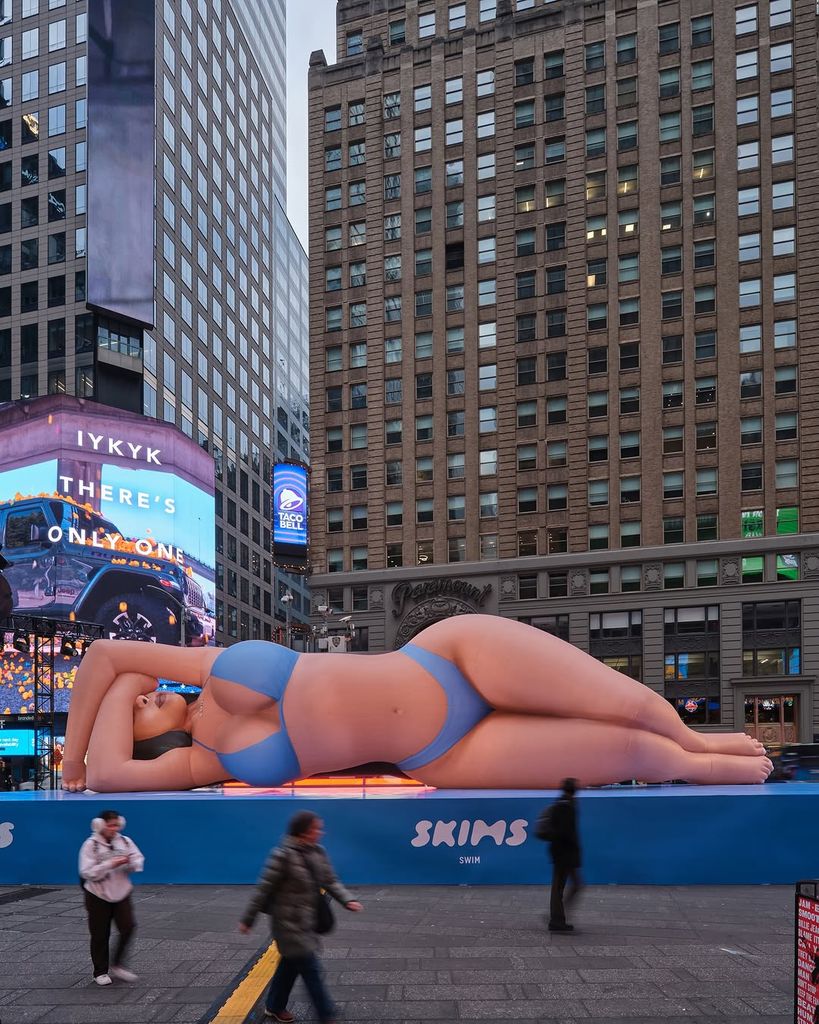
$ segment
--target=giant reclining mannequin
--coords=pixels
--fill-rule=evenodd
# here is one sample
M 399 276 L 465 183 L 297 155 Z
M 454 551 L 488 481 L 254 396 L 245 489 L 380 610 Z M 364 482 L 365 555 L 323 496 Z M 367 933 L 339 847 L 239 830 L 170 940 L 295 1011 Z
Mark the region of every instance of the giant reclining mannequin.
M 380 655 L 300 654 L 267 641 L 246 641 L 226 649 L 191 649 L 123 641 L 95 641 L 76 677 L 66 735 L 63 786 L 69 790 L 127 791 L 188 789 L 234 778 L 255 786 L 278 786 L 295 779 L 372 762 L 390 763 L 421 783 L 444 788 L 554 788 L 566 777 L 575 777 L 584 785 L 600 785 L 632 778 L 650 783 L 678 779 L 700 784 L 763 783 L 773 768 L 760 742 L 740 733 L 698 733 L 685 726 L 667 701 L 646 686 L 611 669 L 571 645 L 530 626 L 496 616 L 464 615 L 434 623 L 401 650 Z M 168 678 L 202 688 L 193 704 L 178 694 L 157 692 L 157 678 Z

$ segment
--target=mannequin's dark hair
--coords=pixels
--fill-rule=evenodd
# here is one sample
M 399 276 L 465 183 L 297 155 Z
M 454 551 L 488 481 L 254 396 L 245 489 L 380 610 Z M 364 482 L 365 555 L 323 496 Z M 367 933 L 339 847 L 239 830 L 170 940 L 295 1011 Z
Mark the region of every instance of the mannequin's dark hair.
M 154 759 L 173 749 L 192 746 L 192 738 L 190 734 L 182 730 L 173 730 L 154 737 L 134 742 L 133 753 L 133 760 L 149 760 Z
M 192 736 L 183 730 L 173 730 L 144 740 L 134 741 L 133 760 L 152 760 L 173 749 L 192 746 Z M 180 694 L 188 704 L 194 703 L 199 696 L 198 692 L 194 694 L 188 693 Z

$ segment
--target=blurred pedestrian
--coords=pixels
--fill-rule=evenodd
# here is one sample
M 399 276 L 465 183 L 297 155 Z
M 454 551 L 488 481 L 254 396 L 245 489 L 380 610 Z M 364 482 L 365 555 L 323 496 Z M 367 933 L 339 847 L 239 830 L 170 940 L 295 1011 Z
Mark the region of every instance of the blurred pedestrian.
M 115 810 L 105 810 L 91 822 L 92 835 L 82 844 L 79 856 L 79 869 L 87 910 L 94 983 L 101 986 L 111 985 L 113 978 L 125 982 L 137 981 L 137 975 L 125 968 L 125 955 L 136 927 L 130 895 L 133 888 L 130 875 L 143 869 L 144 857 L 133 841 L 120 833 L 125 825 L 125 819 Z M 112 922 L 117 926 L 118 939 L 111 964 L 109 946 Z
M 550 911 L 548 927 L 550 932 L 571 932 L 575 927 L 567 922 L 565 904 L 571 905 L 583 885 L 580 873 L 581 853 L 577 822 L 576 800 L 577 780 L 572 778 L 563 780 L 561 794 L 557 801 L 544 811 L 536 829 L 537 836 L 549 842 L 553 869 L 550 897 Z M 570 889 L 565 893 L 567 882 Z
M 333 914 L 323 890 L 351 912 L 363 909 L 337 878 L 325 850 L 318 844 L 323 831 L 323 822 L 314 812 L 305 810 L 294 815 L 288 826 L 288 833 L 277 847 L 270 852 L 253 897 L 239 926 L 243 933 L 250 932 L 258 913 L 270 913 L 273 936 L 277 944 L 281 959 L 271 981 L 266 998 L 265 1016 L 279 1022 L 291 1022 L 295 1019 L 286 1008 L 295 981 L 300 974 L 322 1024 L 334 1024 L 335 1009 L 325 985 L 319 960 L 320 936 L 333 928 Z

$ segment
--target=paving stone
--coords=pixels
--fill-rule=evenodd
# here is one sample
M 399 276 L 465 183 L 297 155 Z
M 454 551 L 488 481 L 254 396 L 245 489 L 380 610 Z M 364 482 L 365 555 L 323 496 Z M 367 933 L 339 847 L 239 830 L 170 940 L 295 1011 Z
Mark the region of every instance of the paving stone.
M 687 1017 L 697 1016 L 700 1012 L 693 1000 L 687 1003 L 679 1000 L 653 999 L 648 1000 L 634 999 L 615 999 L 605 998 L 586 1003 L 589 1013 L 604 1014 L 608 1017 L 633 1020 L 640 1019 L 663 1019 L 676 1016 Z
M 342 1012 L 341 1016 L 344 1021 L 365 1021 L 369 1023 L 375 1019 L 404 1022 L 407 1017 L 421 1021 L 441 1020 L 450 1022 L 464 1015 L 458 1013 L 459 1007 L 455 1002 L 443 1001 L 386 1003 L 363 1001 L 352 1001 L 341 1005 Z
M 578 931 L 568 936 L 549 936 L 543 922 L 544 892 L 525 887 L 474 888 L 377 887 L 360 890 L 368 914 L 344 919 L 325 945 L 324 961 L 328 981 L 346 1020 L 408 1024 L 468 1020 L 562 1024 L 621 1024 L 628 1020 L 686 1024 L 788 1024 L 792 1019 L 792 890 L 788 887 L 695 888 L 605 887 L 589 890 L 578 912 Z M 0 959 L 5 967 L 0 999 L 2 1024 L 195 1024 L 267 937 L 261 923 L 250 938 L 236 933 L 236 918 L 249 897 L 250 888 L 173 887 L 143 886 L 136 891 L 139 928 L 131 964 L 140 975 L 138 984 L 101 990 L 91 985 L 83 911 L 74 886 L 12 905 L 15 913 L 0 918 Z M 316 1020 L 299 983 L 291 1008 L 304 1024 Z
M 507 1001 L 503 1002 L 490 1001 L 482 1002 L 467 1001 L 459 1003 L 460 1019 L 509 1021 L 515 1019 L 531 1021 L 545 1019 L 549 1020 L 560 1017 L 566 1017 L 586 1021 L 588 1013 L 580 1001 L 560 1000 L 540 1000 L 529 1000 L 525 1003 Z
M 330 971 L 326 972 L 327 976 L 334 984 L 347 985 L 354 985 L 405 984 L 409 983 L 426 984 L 435 984 L 438 976 L 433 972 L 425 971 L 396 970 L 382 971 L 378 970 L 366 971 L 352 970 L 354 971 L 343 971 L 333 976 Z

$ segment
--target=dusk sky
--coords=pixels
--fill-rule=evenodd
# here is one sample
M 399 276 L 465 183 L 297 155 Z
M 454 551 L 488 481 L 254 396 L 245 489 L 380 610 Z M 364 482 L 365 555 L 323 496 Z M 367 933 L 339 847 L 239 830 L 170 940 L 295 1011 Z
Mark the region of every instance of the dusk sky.
M 288 160 L 287 177 L 289 218 L 303 245 L 307 249 L 308 233 L 307 154 L 307 75 L 310 52 L 323 48 L 329 63 L 335 61 L 335 18 L 336 0 L 287 0 L 287 22 Z

